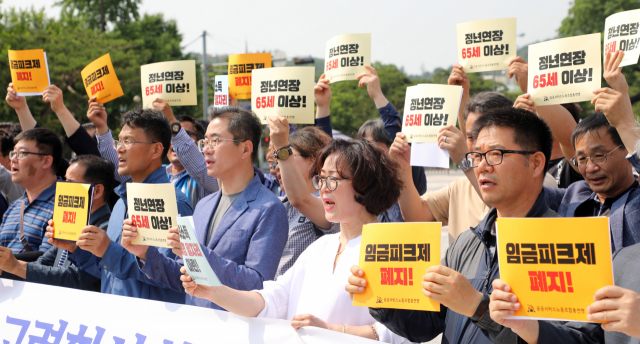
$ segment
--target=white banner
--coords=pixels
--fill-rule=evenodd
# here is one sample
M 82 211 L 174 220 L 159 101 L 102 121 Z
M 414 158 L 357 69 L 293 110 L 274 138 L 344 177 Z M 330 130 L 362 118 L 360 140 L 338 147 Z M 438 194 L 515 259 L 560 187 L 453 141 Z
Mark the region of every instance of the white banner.
M 372 343 L 367 339 L 317 328 L 300 329 L 297 333 L 291 326 L 289 321 L 276 319 L 245 318 L 226 312 L 205 308 L 90 292 L 58 287 L 0 279 L 0 344 L 26 344 L 30 342 L 111 344 L 151 344 L 248 343 L 303 344 L 337 342 L 346 343 Z

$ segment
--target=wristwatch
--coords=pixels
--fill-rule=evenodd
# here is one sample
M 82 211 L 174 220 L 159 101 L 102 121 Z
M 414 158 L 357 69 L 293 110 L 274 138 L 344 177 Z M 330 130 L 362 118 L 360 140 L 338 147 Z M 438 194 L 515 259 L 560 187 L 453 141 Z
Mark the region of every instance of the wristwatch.
M 179 122 L 175 122 L 171 124 L 171 131 L 173 135 L 174 135 L 178 134 L 181 128 L 182 128 Z
M 289 145 L 276 150 L 273 154 L 275 159 L 284 160 L 288 159 L 290 157 L 289 156 L 293 155 L 293 152 L 290 145 Z
M 478 306 L 475 313 L 471 318 L 471 320 L 476 322 L 480 320 L 485 314 L 489 306 L 490 300 L 490 296 L 487 294 L 483 294 L 482 300 Z
M 464 157 L 459 166 L 460 166 L 460 169 L 464 172 L 466 172 L 472 168 L 471 165 L 471 164 L 467 158 L 465 157 Z

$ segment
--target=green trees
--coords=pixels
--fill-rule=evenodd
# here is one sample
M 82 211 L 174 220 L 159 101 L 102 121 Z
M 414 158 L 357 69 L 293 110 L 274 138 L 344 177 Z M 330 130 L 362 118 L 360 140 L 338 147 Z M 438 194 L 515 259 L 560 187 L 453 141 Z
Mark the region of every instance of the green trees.
M 114 68 L 125 94 L 121 97 L 106 104 L 109 115 L 109 126 L 114 129 L 119 127 L 120 114 L 139 105 L 133 101 L 134 96 L 140 94 L 140 65 L 169 60 L 179 60 L 184 58 L 180 48 L 181 36 L 174 21 L 165 21 L 162 15 L 149 15 L 139 18 L 137 11 L 129 14 L 130 21 L 124 20 L 115 24 L 113 30 L 102 33 L 99 29 L 92 27 L 84 16 L 75 14 L 70 7 L 61 13 L 60 19 L 56 20 L 47 17 L 43 10 L 33 10 L 17 11 L 12 9 L 1 12 L 0 25 L 0 67 L 0 79 L 5 87 L 11 80 L 6 50 L 41 49 L 47 51 L 51 82 L 63 90 L 65 103 L 69 109 L 81 123 L 88 122 L 86 115 L 88 98 L 82 82 L 80 72 L 87 64 L 106 53 L 110 53 Z M 28 97 L 27 101 L 34 116 L 40 124 L 62 134 L 62 128 L 49 105 L 43 102 L 41 97 Z M 3 100 L 0 104 L 0 121 L 16 122 L 17 118 L 15 113 Z M 109 13 L 120 13 L 121 6 L 117 9 L 107 8 Z M 105 1 L 106 5 L 115 1 Z M 121 1 L 130 4 L 132 1 Z

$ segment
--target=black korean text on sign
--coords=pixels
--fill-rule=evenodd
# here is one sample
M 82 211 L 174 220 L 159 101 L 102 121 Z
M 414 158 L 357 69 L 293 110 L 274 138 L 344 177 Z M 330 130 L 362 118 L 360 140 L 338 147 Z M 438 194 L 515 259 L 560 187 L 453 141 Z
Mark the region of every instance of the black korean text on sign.
M 83 209 L 85 206 L 85 198 L 87 197 L 81 196 L 58 195 L 58 207 L 73 208 L 78 208 Z
M 37 68 L 37 69 L 41 68 L 40 61 L 41 60 L 35 59 L 31 60 L 10 60 L 10 68 L 15 70 L 32 69 Z M 30 71 L 26 71 L 24 72 L 16 72 L 16 76 L 18 81 L 32 81 L 32 75 Z
M 281 80 L 280 79 L 272 81 L 261 81 L 260 89 L 261 93 L 282 92 L 299 92 L 300 80 L 296 79 L 285 79 Z
M 419 126 L 447 126 L 449 114 L 434 114 L 430 113 L 424 114 L 417 113 L 419 114 L 409 114 L 405 116 L 405 120 L 404 127 Z M 442 110 L 446 99 L 442 97 L 426 97 L 424 98 L 415 98 L 411 99 L 410 111 L 435 110 Z
M 341 45 L 334 47 L 330 48 L 329 52 L 329 56 L 330 58 L 335 56 L 351 54 L 358 54 L 359 44 L 343 44 L 345 45 Z
M 533 76 L 533 89 L 555 86 L 559 86 L 559 80 L 563 85 L 567 85 L 577 83 L 582 83 L 593 80 L 593 68 L 576 68 L 578 69 L 564 70 L 559 77 L 558 72 L 549 71 L 551 72 Z M 586 54 L 584 50 L 579 51 L 567 52 L 552 55 L 547 55 L 539 58 L 539 70 L 546 70 L 563 67 L 577 66 L 584 65 L 586 61 Z
M 637 23 L 631 23 L 623 24 L 615 26 L 609 28 L 607 34 L 608 40 L 619 37 L 620 38 L 613 41 L 605 45 L 605 54 L 619 50 L 627 51 L 632 50 L 636 48 L 640 42 L 640 38 L 631 38 L 625 39 L 625 37 L 629 37 L 637 35 L 639 26 L 640 23 L 636 22 Z M 618 48 L 618 42 L 620 43 Z
M 548 55 L 539 57 L 539 70 L 544 70 L 556 68 L 563 67 L 575 66 L 584 65 L 586 61 L 586 53 L 584 50 L 578 51 L 568 52 L 552 55 Z
M 10 68 L 13 69 L 32 69 L 37 68 L 37 69 L 41 68 L 40 60 L 38 59 L 34 59 L 30 60 L 10 60 Z
M 503 31 L 501 30 L 495 30 L 491 31 L 483 31 L 476 33 L 469 33 L 465 34 L 465 44 L 483 43 L 490 42 L 502 41 Z
M 255 69 L 260 69 L 265 68 L 265 64 L 263 63 L 248 63 L 246 64 L 234 64 L 229 66 L 229 74 L 237 74 L 250 73 Z
M 197 272 L 201 272 L 201 270 L 198 265 L 196 260 L 194 259 L 185 258 L 184 260 L 186 264 L 190 271 Z
M 147 198 L 149 199 L 139 198 L 134 198 L 134 210 L 142 212 L 165 212 L 165 203 L 163 199 L 155 199 Z
M 265 108 L 272 108 L 276 107 L 283 108 L 306 108 L 306 96 L 292 95 L 280 95 L 276 98 L 275 96 L 259 96 L 256 100 L 256 106 L 258 109 Z M 276 79 L 278 80 L 261 81 L 260 91 L 261 93 L 282 92 L 299 92 L 301 82 L 297 79 Z
M 326 62 L 326 69 L 327 71 L 341 67 L 355 67 L 364 65 L 364 56 L 354 56 L 348 57 L 343 57 L 332 59 Z M 344 44 L 329 49 L 329 58 L 345 55 L 349 55 L 358 54 L 359 44 Z
M 169 93 L 190 93 L 190 83 L 179 83 L 166 83 L 163 89 L 162 84 L 154 85 L 149 86 L 145 87 L 145 95 L 148 96 L 156 94 Z M 149 83 L 163 82 L 172 81 L 184 81 L 184 72 L 180 70 L 178 71 L 168 71 L 157 73 L 149 73 Z
M 181 241 L 182 240 L 191 240 L 187 229 L 186 226 L 178 225 L 178 228 Z
M 507 263 L 512 264 L 550 264 L 554 265 L 571 264 L 581 264 L 592 265 L 596 264 L 595 243 L 509 243 L 506 245 L 507 259 Z
M 153 73 L 149 74 L 149 83 L 161 82 L 168 81 L 180 81 L 184 80 L 184 72 L 182 71 L 167 71 L 165 72 L 157 73 Z
M 102 67 L 93 72 L 85 78 L 84 82 L 86 87 L 93 83 L 97 80 L 101 78 L 101 77 L 110 73 L 108 66 L 106 66 L 106 65 Z
M 479 46 L 462 48 L 462 59 L 477 58 L 487 56 L 494 56 L 509 55 L 509 44 L 493 44 L 493 42 L 498 42 L 502 41 L 503 35 L 503 30 L 494 30 L 492 31 L 483 31 L 476 33 L 469 33 L 465 34 L 465 42 L 467 45 L 480 44 Z M 483 44 L 488 43 L 490 44 Z
M 430 244 L 368 244 L 365 248 L 365 261 L 388 262 L 412 262 L 421 261 L 430 262 Z

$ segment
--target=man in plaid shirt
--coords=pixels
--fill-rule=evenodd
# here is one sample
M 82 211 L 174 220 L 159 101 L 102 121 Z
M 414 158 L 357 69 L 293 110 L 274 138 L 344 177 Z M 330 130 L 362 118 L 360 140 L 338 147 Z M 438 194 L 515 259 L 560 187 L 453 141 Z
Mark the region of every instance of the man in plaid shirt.
M 20 185 L 26 189 L 25 194 L 12 203 L 4 215 L 0 229 L 0 246 L 10 248 L 14 254 L 33 251 L 47 252 L 50 246 L 44 238 L 48 220 L 52 218 L 53 214 L 57 176 L 56 171 L 62 159 L 62 145 L 56 134 L 49 129 L 35 128 L 23 132 L 15 138 L 16 145 L 10 154 L 11 164 L 12 182 Z

